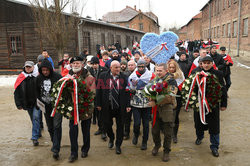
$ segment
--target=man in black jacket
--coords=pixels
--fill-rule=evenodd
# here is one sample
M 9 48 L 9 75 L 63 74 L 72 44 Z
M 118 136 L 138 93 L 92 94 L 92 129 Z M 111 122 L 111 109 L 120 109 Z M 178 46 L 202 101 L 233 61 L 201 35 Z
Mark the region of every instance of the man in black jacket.
M 210 55 L 212 58 L 215 64 L 218 69 L 219 70 L 223 72 L 224 74 L 226 66 L 226 65 L 225 61 L 221 55 L 217 53 L 216 48 L 216 46 L 211 46 L 210 51 Z
M 34 147 L 39 145 L 38 139 L 40 136 L 40 119 L 41 113 L 40 115 L 40 110 L 36 108 L 36 90 L 35 92 L 36 86 L 36 78 L 37 74 L 34 70 L 34 63 L 31 61 L 26 61 L 24 66 L 23 71 L 18 77 L 15 83 L 14 89 L 15 87 L 14 96 L 16 107 L 20 110 L 27 110 L 28 113 L 30 117 L 32 124 L 32 139 Z
M 178 61 L 179 62 L 177 62 L 180 67 L 180 68 L 182 71 L 186 79 L 188 77 L 189 71 L 191 67 L 192 63 L 190 63 L 187 59 L 187 54 L 183 52 L 181 54 L 180 52 L 180 57 Z
M 95 100 L 95 107 L 93 115 L 93 124 L 96 124 L 96 120 L 97 118 L 98 129 L 95 133 L 95 135 L 100 135 L 101 133 L 101 138 L 104 140 L 106 140 L 106 134 L 104 130 L 102 114 L 101 113 L 103 112 L 99 112 L 96 107 L 96 97 Z M 93 58 L 92 56 L 91 62 L 92 66 L 89 71 L 94 78 L 96 79 L 96 83 L 97 85 L 97 81 L 101 73 L 107 71 L 107 68 L 103 67 L 99 65 L 100 61 L 99 63 L 99 58 L 95 56 Z
M 62 77 L 61 75 L 53 71 L 53 68 L 50 62 L 46 59 L 44 59 L 40 66 L 39 71 L 40 74 L 37 78 L 37 89 L 38 99 L 45 104 L 45 114 L 44 114 L 48 128 L 49 133 L 53 144 L 51 151 L 53 152 L 53 158 L 57 160 L 59 157 L 60 145 L 61 141 L 62 129 L 61 125 L 62 123 L 62 117 L 60 113 L 56 113 L 54 117 L 51 117 L 51 114 L 53 107 L 51 103 L 51 96 L 50 96 L 53 85 Z
M 113 122 L 113 118 L 117 119 L 116 120 L 116 154 L 121 154 L 121 148 L 120 148 L 123 140 L 124 120 L 126 111 L 128 112 L 131 110 L 129 102 L 130 102 L 129 98 L 129 94 L 126 90 L 127 84 L 127 78 L 124 74 L 120 73 L 120 63 L 115 60 L 111 62 L 111 66 L 109 71 L 101 73 L 100 77 L 98 79 L 96 95 L 97 101 L 97 110 L 102 111 L 104 122 L 104 126 L 108 136 L 110 138 L 109 142 L 108 147 L 111 148 L 114 146 L 114 141 L 115 137 L 112 128 Z
M 216 75 L 219 81 L 222 86 L 222 92 L 221 103 L 217 103 L 215 108 L 211 109 L 213 110 L 207 114 L 205 118 L 206 120 L 207 125 L 202 124 L 200 119 L 200 115 L 198 111 L 194 111 L 194 118 L 197 138 L 195 142 L 196 145 L 200 145 L 202 142 L 203 137 L 204 139 L 204 130 L 208 129 L 209 130 L 210 138 L 211 145 L 210 146 L 213 156 L 218 157 L 219 155 L 218 151 L 219 145 L 220 122 L 220 110 L 222 111 L 226 110 L 227 104 L 227 93 L 223 77 L 223 73 L 221 71 L 213 69 L 213 60 L 211 57 L 207 56 L 203 58 L 202 57 L 201 63 L 202 61 L 202 70 L 208 73 L 210 73 Z M 198 71 L 197 72 L 201 72 L 201 69 Z

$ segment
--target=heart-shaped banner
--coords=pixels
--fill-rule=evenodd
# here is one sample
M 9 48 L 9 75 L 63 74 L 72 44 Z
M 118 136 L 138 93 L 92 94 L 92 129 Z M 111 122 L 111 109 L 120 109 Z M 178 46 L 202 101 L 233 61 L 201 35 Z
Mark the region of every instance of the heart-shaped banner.
M 177 49 L 179 48 L 175 47 L 175 43 L 178 39 L 178 36 L 174 33 L 170 31 L 166 32 L 165 32 L 160 35 L 158 35 L 154 33 L 148 33 L 143 36 L 140 42 L 140 46 L 143 53 L 147 56 L 151 58 L 154 62 L 158 64 L 162 63 L 166 63 L 170 58 L 172 56 L 179 50 Z

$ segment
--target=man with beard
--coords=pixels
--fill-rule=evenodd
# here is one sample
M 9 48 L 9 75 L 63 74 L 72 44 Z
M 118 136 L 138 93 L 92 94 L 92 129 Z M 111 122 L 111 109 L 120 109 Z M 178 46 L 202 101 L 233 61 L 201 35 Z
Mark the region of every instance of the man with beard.
M 121 72 L 127 76 L 128 77 L 129 76 L 129 72 L 127 68 L 127 60 L 122 60 L 120 64 L 121 66 Z
M 96 124 L 96 120 L 97 118 L 98 129 L 95 133 L 95 135 L 100 135 L 101 133 L 101 137 L 105 142 L 106 140 L 106 134 L 104 129 L 103 120 L 102 114 L 101 113 L 103 112 L 99 112 L 96 107 L 96 97 L 95 99 L 95 106 L 93 116 L 93 124 Z M 97 81 L 101 73 L 107 71 L 107 69 L 106 68 L 99 65 L 100 63 L 98 57 L 94 56 L 93 58 L 92 56 L 91 62 L 92 66 L 89 71 L 91 74 L 96 80 L 96 85 L 97 83 Z
M 44 114 L 48 128 L 51 140 L 53 144 L 51 150 L 53 153 L 53 158 L 57 160 L 59 159 L 59 154 L 61 141 L 62 131 L 62 125 L 61 127 L 62 121 L 62 117 L 60 113 L 56 113 L 54 117 L 51 117 L 51 114 L 53 107 L 51 103 L 52 98 L 50 96 L 53 85 L 61 78 L 61 75 L 55 72 L 54 71 L 52 66 L 49 60 L 45 59 L 44 59 L 41 64 L 39 71 L 40 75 L 37 78 L 37 84 L 36 86 L 37 90 L 38 98 L 45 106 L 45 112 Z
M 211 142 L 210 148 L 214 157 L 219 157 L 219 153 L 218 151 L 219 147 L 219 143 L 220 123 L 220 110 L 222 111 L 226 110 L 227 104 L 227 94 L 226 89 L 223 78 L 223 74 L 221 71 L 213 69 L 213 59 L 209 56 L 207 56 L 201 59 L 202 66 L 202 69 L 196 72 L 199 72 L 203 70 L 204 72 L 214 74 L 218 79 L 222 87 L 221 91 L 222 91 L 221 101 L 220 103 L 218 102 L 215 104 L 216 106 L 205 117 L 207 125 L 202 124 L 200 119 L 200 115 L 199 111 L 194 111 L 194 118 L 196 133 L 197 138 L 195 142 L 196 145 L 200 145 L 202 142 L 203 137 L 204 139 L 204 130 L 208 129 L 209 130 L 210 138 L 210 144 Z
M 100 77 L 99 77 L 97 85 L 97 92 L 96 96 L 97 100 L 97 109 L 102 112 L 103 116 L 105 129 L 110 140 L 109 141 L 108 146 L 111 150 L 112 147 L 113 149 L 115 136 L 112 128 L 113 124 L 113 118 L 117 119 L 116 120 L 116 143 L 115 141 L 116 149 L 116 154 L 121 154 L 121 147 L 123 139 L 124 121 L 126 111 L 128 112 L 131 110 L 129 102 L 129 94 L 127 90 L 126 91 L 127 83 L 127 77 L 123 74 L 120 71 L 120 64 L 118 61 L 114 60 L 111 64 L 110 69 L 109 71 L 101 73 Z
M 87 69 L 84 68 L 84 63 L 82 58 L 78 56 L 72 58 L 70 62 L 72 64 L 72 68 L 69 72 L 69 76 L 70 75 L 77 79 L 81 79 L 84 82 L 86 82 L 87 88 L 91 90 L 91 91 L 95 93 L 95 80 L 93 76 L 89 73 Z M 91 121 L 93 110 L 94 109 L 88 109 L 80 119 L 81 121 L 81 125 L 83 140 L 83 145 L 81 149 L 82 154 L 81 155 L 82 158 L 86 158 L 88 156 L 88 152 L 90 147 L 90 131 Z M 74 120 L 70 120 L 69 125 L 70 130 L 69 130 L 71 146 L 71 154 L 69 158 L 69 162 L 73 162 L 78 159 L 78 125 L 74 125 Z
M 111 55 L 111 59 L 110 59 L 105 63 L 105 67 L 108 69 L 110 69 L 110 65 L 112 61 L 116 60 L 120 62 L 121 62 L 121 60 L 119 56 L 119 52 L 117 50 L 113 50 Z

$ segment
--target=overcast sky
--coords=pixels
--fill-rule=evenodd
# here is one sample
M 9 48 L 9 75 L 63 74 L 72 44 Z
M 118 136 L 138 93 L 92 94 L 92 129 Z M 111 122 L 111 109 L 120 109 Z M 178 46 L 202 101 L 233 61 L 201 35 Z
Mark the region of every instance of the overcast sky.
M 141 9 L 143 12 L 151 10 L 155 14 L 158 16 L 160 26 L 163 28 L 165 27 L 168 28 L 175 26 L 180 27 L 184 25 L 194 16 L 199 13 L 201 8 L 209 1 L 207 0 L 84 0 L 87 1 L 83 12 L 83 16 L 86 17 L 87 15 L 92 17 L 92 19 L 97 19 L 101 18 L 105 13 L 113 11 L 119 11 L 126 7 L 126 5 L 133 7 L 135 4 L 137 9 Z M 28 0 L 16 0 L 18 1 L 27 2 L 28 4 Z M 85 1 L 81 0 L 79 1 Z

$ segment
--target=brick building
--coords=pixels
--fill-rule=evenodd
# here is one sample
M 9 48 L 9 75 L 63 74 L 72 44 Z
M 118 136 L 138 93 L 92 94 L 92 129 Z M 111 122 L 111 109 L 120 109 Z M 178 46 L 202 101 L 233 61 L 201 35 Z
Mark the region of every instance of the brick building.
M 201 33 L 201 26 L 202 16 L 202 12 L 200 12 L 200 13 L 196 15 L 193 17 L 192 18 L 186 25 L 182 26 L 178 33 L 180 40 L 187 40 L 185 39 L 192 40 L 198 40 L 202 38 Z
M 185 25 L 183 26 L 179 29 L 179 30 L 177 34 L 178 34 L 179 38 L 179 40 L 186 40 L 187 38 L 187 26 Z
M 158 18 L 154 13 L 150 12 L 143 12 L 139 9 L 140 10 L 136 10 L 136 5 L 134 8 L 127 6 L 126 7 L 126 8 L 118 12 L 109 12 L 103 16 L 103 21 L 107 21 L 106 22 L 115 24 L 129 28 L 135 29 L 141 31 L 147 32 L 151 32 L 159 34 L 159 27 Z
M 31 60 L 35 62 L 37 57 L 45 47 L 48 50 L 49 54 L 52 58 L 57 68 L 58 57 L 56 50 L 51 43 L 49 43 L 41 36 L 37 33 L 36 29 L 37 24 L 32 16 L 32 12 L 31 8 L 28 4 L 20 2 L 13 0 L 0 0 L 0 65 L 0 69 L 21 69 L 23 65 L 26 60 Z M 82 50 L 87 49 L 91 55 L 95 55 L 97 51 L 97 46 L 103 43 L 106 47 L 109 44 L 113 44 L 117 41 L 119 41 L 122 47 L 127 47 L 132 48 L 132 41 L 137 40 L 139 41 L 144 34 L 144 32 L 105 22 L 92 20 L 84 18 L 81 18 L 82 22 L 79 33 L 80 44 L 78 45 L 78 35 L 72 35 L 68 44 L 64 51 L 68 53 L 72 56 L 78 55 L 78 50 Z
M 250 46 L 249 27 L 249 23 L 248 19 L 250 16 L 250 0 L 209 0 L 208 2 L 201 10 L 203 14 L 202 17 L 202 38 L 207 39 L 211 37 L 211 39 L 219 42 L 221 46 L 226 46 L 228 51 L 233 55 L 237 55 L 237 44 L 239 40 L 239 56 L 246 56 L 250 57 Z M 240 1 L 241 1 L 240 11 L 239 9 Z M 239 10 L 240 12 L 240 18 L 239 15 Z M 209 24 L 211 20 L 211 25 Z M 240 27 L 238 30 L 238 26 Z M 239 36 L 238 34 L 239 31 Z

